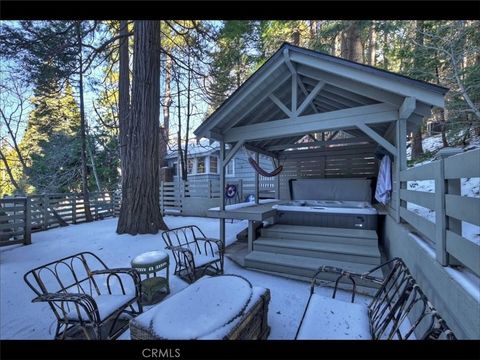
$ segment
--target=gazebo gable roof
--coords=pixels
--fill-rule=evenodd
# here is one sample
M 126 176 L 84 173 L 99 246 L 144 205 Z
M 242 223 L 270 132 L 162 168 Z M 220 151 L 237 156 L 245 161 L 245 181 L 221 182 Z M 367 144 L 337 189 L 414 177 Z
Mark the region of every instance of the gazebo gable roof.
M 388 104 L 397 109 L 401 107 L 407 97 L 415 97 L 416 104 L 410 120 L 418 123 L 424 116 L 429 114 L 432 106 L 443 106 L 443 97 L 448 89 L 387 71 L 315 51 L 297 47 L 286 43 L 273 55 L 249 78 L 211 115 L 194 131 L 197 136 L 220 139 L 222 134 L 232 128 L 260 123 L 290 117 L 293 106 L 304 115 L 342 110 L 362 106 Z M 295 76 L 298 83 L 294 90 L 290 80 Z M 294 98 L 291 93 L 298 92 L 296 104 L 291 104 Z M 291 136 L 289 140 L 299 139 L 299 136 Z M 384 125 L 380 132 L 385 131 Z

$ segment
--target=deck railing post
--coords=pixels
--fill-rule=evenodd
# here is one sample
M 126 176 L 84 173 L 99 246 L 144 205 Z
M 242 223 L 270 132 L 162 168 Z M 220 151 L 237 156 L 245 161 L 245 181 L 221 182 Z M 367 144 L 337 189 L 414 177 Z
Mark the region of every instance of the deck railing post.
M 49 198 L 48 194 L 43 194 L 42 198 L 43 214 L 43 222 L 42 227 L 45 231 L 46 230 L 48 229 L 49 217 L 48 206 L 49 208 Z
M 30 245 L 31 243 L 31 199 L 27 196 L 25 199 L 25 203 L 24 215 L 25 213 L 24 220 L 24 244 L 26 245 Z
M 444 161 L 441 157 L 435 164 L 434 178 L 435 184 L 435 234 L 436 256 L 437 261 L 444 266 L 448 266 L 448 254 L 446 250 L 446 225 L 445 202 L 445 188 L 446 190 L 444 174 Z
M 72 207 L 72 223 L 75 224 L 76 224 L 76 205 L 76 197 L 77 197 L 76 193 L 73 193 L 71 194 L 72 198 L 72 203 L 71 201 Z
M 437 153 L 438 161 L 437 160 L 438 167 L 435 172 L 435 194 L 436 198 L 435 202 L 436 226 L 436 253 L 437 261 L 445 266 L 462 264 L 455 259 L 455 258 L 448 254 L 446 247 L 446 233 L 447 229 L 456 233 L 462 236 L 462 222 L 457 219 L 446 216 L 446 205 L 445 196 L 446 194 L 461 195 L 461 179 L 445 179 L 445 163 L 444 159 L 463 151 L 459 149 L 451 149 L 447 148 L 441 150 Z
M 164 216 L 165 215 L 164 210 L 164 183 L 162 180 L 160 183 L 160 208 L 162 216 Z

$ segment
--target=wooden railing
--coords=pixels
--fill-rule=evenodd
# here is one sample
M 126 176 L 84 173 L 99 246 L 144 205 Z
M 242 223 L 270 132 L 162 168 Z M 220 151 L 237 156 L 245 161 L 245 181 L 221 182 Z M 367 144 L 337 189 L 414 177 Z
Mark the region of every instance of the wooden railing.
M 31 242 L 30 236 L 31 232 L 40 231 L 62 226 L 84 222 L 86 221 L 85 206 L 82 194 L 72 193 L 60 193 L 56 194 L 51 194 L 33 195 L 25 197 L 4 198 L 0 200 L 0 246 L 5 245 L 10 245 L 16 243 L 23 243 L 27 244 Z M 108 217 L 118 215 L 119 203 L 119 197 L 108 192 L 91 192 L 89 196 L 90 209 L 93 220 L 99 220 Z
M 419 233 L 435 245 L 437 259 L 443 266 L 462 264 L 480 276 L 480 247 L 477 243 L 462 236 L 462 220 L 480 227 L 480 198 L 461 196 L 461 178 L 480 178 L 480 149 L 473 150 L 402 171 L 400 175 L 401 186 L 400 195 L 400 218 L 411 226 Z M 433 180 L 436 188 L 434 193 L 408 190 L 406 185 L 408 181 L 417 181 L 420 180 Z M 426 218 L 415 213 L 407 208 L 408 202 L 435 211 L 435 221 L 431 221 Z
M 0 199 L 0 246 L 10 245 L 23 243 L 24 244 L 30 244 L 31 242 L 30 219 L 31 221 L 30 212 L 29 199 L 25 197 L 15 197 L 17 198 Z

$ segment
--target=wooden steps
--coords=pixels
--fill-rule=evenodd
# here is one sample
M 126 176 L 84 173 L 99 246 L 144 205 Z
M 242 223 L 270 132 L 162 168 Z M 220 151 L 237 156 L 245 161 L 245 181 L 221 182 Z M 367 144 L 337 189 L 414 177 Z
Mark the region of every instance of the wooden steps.
M 358 273 L 363 273 L 380 264 L 380 253 L 378 247 L 378 241 L 376 232 L 371 230 L 346 229 L 338 228 L 328 228 L 309 226 L 283 225 L 278 224 L 261 229 L 261 235 L 253 244 L 253 251 L 244 257 L 244 263 L 246 267 L 267 272 L 285 274 L 310 280 L 320 266 L 331 266 L 341 268 Z M 321 279 L 329 281 L 335 279 L 335 275 L 323 274 Z M 378 271 L 373 275 L 382 277 L 382 273 Z M 359 286 L 368 286 L 370 283 L 363 283 Z
M 322 258 L 336 260 L 347 261 L 364 264 L 370 264 L 374 266 L 380 264 L 380 254 L 377 246 L 355 245 L 330 242 L 323 242 L 269 238 L 260 237 L 254 243 L 254 250 L 283 254 L 287 254 L 300 256 Z
M 277 224 L 260 230 L 262 237 L 273 237 L 277 238 L 290 239 L 314 241 L 322 241 L 358 245 L 372 245 L 377 246 L 378 242 L 376 231 L 371 230 L 348 229 L 308 226 L 287 225 Z

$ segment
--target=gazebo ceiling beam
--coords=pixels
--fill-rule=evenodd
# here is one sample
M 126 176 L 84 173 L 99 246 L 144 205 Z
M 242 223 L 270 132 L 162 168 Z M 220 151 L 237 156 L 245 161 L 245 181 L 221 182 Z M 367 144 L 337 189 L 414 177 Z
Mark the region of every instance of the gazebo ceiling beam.
M 246 143 L 247 144 L 244 144 L 245 149 L 252 151 L 256 153 L 263 154 L 263 155 L 277 159 L 278 158 L 278 154 L 274 152 L 268 151 L 262 148 Z
M 292 62 L 310 67 L 315 69 L 319 69 L 331 74 L 341 74 L 341 77 L 345 78 L 352 83 L 356 82 L 365 85 L 369 84 L 374 87 L 383 92 L 390 92 L 405 97 L 413 96 L 419 100 L 432 105 L 440 107 L 444 107 L 444 96 L 440 93 L 435 94 L 430 91 L 420 87 L 408 85 L 398 80 L 388 79 L 370 74 L 359 69 L 350 68 L 338 63 L 316 58 L 302 53 L 294 52 L 288 55 Z M 296 71 L 300 73 L 299 68 Z
M 267 150 L 272 151 L 276 151 L 288 149 L 294 149 L 303 147 L 316 146 L 324 146 L 334 144 L 345 144 L 360 143 L 371 142 L 370 138 L 366 137 L 353 137 L 355 138 L 341 139 L 334 140 L 328 141 L 319 141 L 300 143 L 292 143 L 280 145 L 275 145 L 267 147 Z
M 305 87 L 305 86 L 299 76 L 298 76 L 297 72 L 290 59 L 290 55 L 288 49 L 284 49 L 283 54 L 285 63 L 290 71 L 292 75 L 292 100 L 293 98 L 293 87 L 294 81 L 296 82 L 305 96 L 308 96 L 308 92 Z M 311 106 L 315 113 L 319 113 L 317 109 L 313 103 L 308 104 Z M 296 99 L 295 102 L 295 109 L 293 106 L 293 100 L 292 103 L 292 112 L 294 112 L 296 107 Z M 296 87 L 295 89 L 295 98 L 296 96 Z
M 292 117 L 294 114 L 295 113 L 291 111 L 274 95 L 273 94 L 269 95 L 269 97 L 288 117 Z
M 375 104 L 352 108 L 344 109 L 330 112 L 307 115 L 255 124 L 233 128 L 223 134 L 226 142 L 235 142 L 242 139 L 247 141 L 300 135 L 328 130 L 334 130 L 355 127 L 357 123 L 380 123 L 398 120 L 398 109 L 388 104 Z
M 346 105 L 339 102 L 335 100 L 331 100 L 327 98 L 324 97 L 323 94 L 319 94 L 316 100 L 330 105 L 338 109 L 356 107 L 362 105 L 350 106 Z
M 326 91 L 322 91 L 320 95 L 324 98 L 334 101 L 347 107 L 355 107 L 365 105 L 365 103 L 363 103 L 341 97 L 339 96 Z
M 244 144 L 244 140 L 240 140 L 230 149 L 224 160 L 224 163 L 225 165 L 229 163 L 229 162 L 240 149 Z
M 318 81 L 314 88 L 312 90 L 304 100 L 300 106 L 296 109 L 296 114 L 297 116 L 301 115 L 308 105 L 309 106 L 312 102 L 312 101 L 315 97 L 321 90 L 324 86 L 326 82 L 320 81 Z
M 377 101 L 391 104 L 399 107 L 402 105 L 404 97 L 375 87 L 370 85 L 361 83 L 347 78 L 316 69 L 303 65 L 299 65 L 297 68 L 298 73 L 304 76 L 306 76 L 318 81 L 324 81 L 336 87 L 355 93 L 371 98 Z
M 357 124 L 357 127 L 367 135 L 392 154 L 393 156 L 397 156 L 397 148 L 385 139 L 370 127 L 365 124 Z

